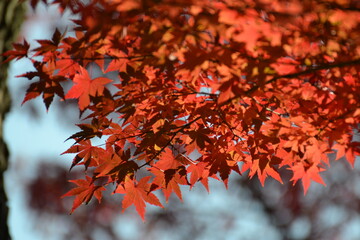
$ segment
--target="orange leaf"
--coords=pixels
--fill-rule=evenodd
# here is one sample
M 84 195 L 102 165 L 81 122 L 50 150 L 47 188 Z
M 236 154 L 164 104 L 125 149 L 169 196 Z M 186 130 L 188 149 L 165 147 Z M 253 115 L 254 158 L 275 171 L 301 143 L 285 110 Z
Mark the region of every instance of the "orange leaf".
M 107 78 L 101 77 L 91 80 L 89 75 L 86 69 L 82 67 L 80 67 L 80 73 L 76 74 L 74 77 L 73 82 L 76 83 L 69 91 L 66 95 L 65 97 L 66 99 L 75 98 L 79 99 L 79 102 L 78 102 L 80 110 L 84 110 L 90 103 L 90 96 L 95 96 L 103 94 L 104 86 L 105 85 L 109 83 L 113 81 L 112 80 Z
M 83 203 L 84 203 L 88 204 L 94 194 L 100 204 L 102 196 L 102 191 L 106 190 L 105 189 L 104 187 L 100 186 L 95 186 L 91 177 L 87 176 L 86 175 L 86 179 L 71 180 L 69 181 L 75 183 L 78 187 L 72 189 L 62 196 L 62 197 L 71 196 L 75 196 L 72 209 L 71 208 L 71 213 Z
M 134 180 L 127 176 L 123 185 L 119 185 L 115 191 L 115 193 L 125 194 L 122 204 L 123 212 L 130 206 L 134 204 L 136 209 L 138 213 L 141 217 L 144 222 L 145 218 L 145 210 L 146 206 L 145 202 L 164 208 L 163 207 L 158 198 L 154 194 L 150 192 L 150 185 L 148 182 L 152 176 L 148 176 L 141 179 L 138 183 Z
M 290 168 L 293 172 L 293 176 L 291 180 L 292 181 L 294 181 L 294 185 L 299 179 L 302 179 L 303 186 L 304 190 L 304 194 L 305 196 L 309 188 L 312 180 L 323 185 L 326 185 L 321 177 L 319 173 L 325 170 L 319 167 L 314 164 L 309 167 L 310 168 L 305 169 L 303 165 L 304 164 L 299 163 L 294 166 Z

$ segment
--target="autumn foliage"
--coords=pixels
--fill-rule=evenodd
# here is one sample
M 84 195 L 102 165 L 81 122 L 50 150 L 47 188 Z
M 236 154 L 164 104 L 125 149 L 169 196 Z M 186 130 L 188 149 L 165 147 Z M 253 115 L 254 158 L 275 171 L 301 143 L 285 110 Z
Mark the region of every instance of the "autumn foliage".
M 32 81 L 23 102 L 41 96 L 48 110 L 56 95 L 63 100 L 76 98 L 83 122 L 77 126 L 81 129 L 70 137 L 76 143 L 64 153 L 75 155 L 71 168 L 81 165 L 85 168 L 84 179 L 71 180 L 77 186 L 63 196 L 75 196 L 72 212 L 82 203 L 87 203 L 94 197 L 100 201 L 105 188 L 112 189 L 114 194 L 123 194 L 122 206 L 124 210 L 133 203 L 140 216 L 144 219 L 146 203 L 164 207 L 154 192 L 161 191 L 167 202 L 173 193 L 182 200 L 180 185 L 194 186 L 198 181 L 209 191 L 208 179 L 213 178 L 223 182 L 227 188 L 230 173 L 246 173 L 251 177 L 257 176 L 263 186 L 267 177 L 271 177 L 282 183 L 279 168 L 292 171 L 292 183 L 302 180 L 305 194 L 312 181 L 324 184 L 320 174 L 330 165 L 329 154 L 336 153 L 336 160 L 344 157 L 352 166 L 360 151 L 360 144 L 352 137 L 360 130 L 360 4 L 355 0 L 228 0 L 222 1 L 200 0 L 100 0 L 85 1 L 72 0 L 30 0 L 33 8 L 40 2 L 57 5 L 62 13 L 66 8 L 74 14 L 74 28 L 67 31 L 56 30 L 51 39 L 37 41 L 39 45 L 31 49 L 26 41 L 14 44 L 14 49 L 4 54 L 9 59 L 29 58 L 36 70 L 19 75 Z

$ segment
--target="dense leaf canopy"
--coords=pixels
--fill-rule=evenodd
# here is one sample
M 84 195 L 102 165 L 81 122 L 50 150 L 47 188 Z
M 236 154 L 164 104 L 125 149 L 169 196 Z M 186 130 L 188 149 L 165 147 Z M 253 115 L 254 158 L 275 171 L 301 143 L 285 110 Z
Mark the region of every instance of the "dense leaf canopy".
M 64 153 L 76 154 L 72 166 L 85 165 L 86 178 L 72 181 L 78 186 L 66 194 L 75 196 L 73 210 L 94 196 L 100 201 L 104 189 L 113 187 L 114 193 L 124 195 L 122 205 L 124 209 L 133 204 L 144 220 L 145 202 L 163 207 L 154 191 L 162 191 L 167 202 L 172 193 L 182 198 L 180 185 L 192 186 L 199 182 L 209 191 L 208 178 L 219 179 L 227 186 L 230 174 L 248 172 L 249 177 L 257 176 L 263 185 L 268 176 L 282 182 L 279 168 L 287 169 L 293 173 L 292 182 L 302 181 L 306 193 L 312 180 L 324 184 L 319 173 L 329 167 L 329 153 L 336 153 L 336 160 L 345 157 L 352 166 L 360 151 L 360 145 L 352 137 L 359 131 L 360 109 L 360 6 L 358 1 L 344 0 L 247 0 L 243 1 L 229 0 L 220 1 L 202 0 L 96 0 L 89 1 L 70 0 L 56 0 L 49 3 L 45 0 L 31 0 L 33 8 L 40 2 L 57 5 L 62 13 L 66 8 L 75 15 L 74 28 L 67 31 L 56 30 L 51 39 L 38 40 L 39 47 L 33 48 L 26 42 L 14 44 L 14 50 L 7 52 L 8 60 L 24 58 L 30 59 L 36 70 L 19 75 L 33 81 L 27 91 L 24 102 L 42 96 L 47 109 L 56 95 L 64 100 L 76 98 L 83 121 L 79 126 L 80 131 L 70 136 L 76 143 Z

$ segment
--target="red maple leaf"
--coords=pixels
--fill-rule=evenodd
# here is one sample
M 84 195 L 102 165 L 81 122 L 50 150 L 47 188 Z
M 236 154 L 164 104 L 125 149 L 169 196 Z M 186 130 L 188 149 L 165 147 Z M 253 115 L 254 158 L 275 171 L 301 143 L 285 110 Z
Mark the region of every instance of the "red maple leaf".
M 187 168 L 187 172 L 190 173 L 191 173 L 190 181 L 191 187 L 192 188 L 196 182 L 200 181 L 209 193 L 208 178 L 209 174 L 209 170 L 207 167 L 207 163 L 201 162 L 200 162 L 196 164 L 192 164 Z
M 72 189 L 62 196 L 62 197 L 71 196 L 75 196 L 75 197 L 71 211 L 71 213 L 83 203 L 84 203 L 88 204 L 94 194 L 100 204 L 102 196 L 102 191 L 106 190 L 105 189 L 104 187 L 94 185 L 92 178 L 86 175 L 86 179 L 71 180 L 69 181 L 75 183 L 78 187 Z
M 10 61 L 14 59 L 18 60 L 24 57 L 27 57 L 28 51 L 30 47 L 30 46 L 26 40 L 24 40 L 22 44 L 20 43 L 14 43 L 13 46 L 15 50 L 11 50 L 7 51 L 1 55 L 6 56 L 10 56 L 2 63 L 5 63 Z
M 160 157 L 158 162 L 156 162 L 155 166 L 163 170 L 171 169 L 175 169 L 182 164 L 178 161 L 177 161 L 172 152 L 169 148 L 166 148 L 160 155 Z
M 104 77 L 95 78 L 92 81 L 86 69 L 82 67 L 80 67 L 80 73 L 76 74 L 74 77 L 73 82 L 76 83 L 69 91 L 66 95 L 65 97 L 66 99 L 75 98 L 79 99 L 78 103 L 80 110 L 84 110 L 90 103 L 90 96 L 95 96 L 103 94 L 104 86 L 105 85 L 113 81 L 112 80 Z
M 98 166 L 100 163 L 100 159 L 105 160 L 106 152 L 104 149 L 97 147 L 92 146 L 91 141 L 89 140 L 85 140 L 71 147 L 66 151 L 61 154 L 74 153 L 78 153 L 73 160 L 70 170 L 75 166 L 79 164 L 82 160 L 86 168 L 93 166 Z
M 304 194 L 305 196 L 307 192 L 312 180 L 319 183 L 323 185 L 326 185 L 323 180 L 319 173 L 325 170 L 313 164 L 308 168 L 306 170 L 302 164 L 297 164 L 290 168 L 293 172 L 293 176 L 291 180 L 294 184 L 300 179 L 302 179 L 303 186 L 304 190 Z
M 152 176 L 148 176 L 141 179 L 138 183 L 133 179 L 126 177 L 124 185 L 119 185 L 115 191 L 115 193 L 125 194 L 122 204 L 123 212 L 130 206 L 134 204 L 136 209 L 138 213 L 144 221 L 145 219 L 145 210 L 146 206 L 145 202 L 164 208 L 163 207 L 158 198 L 154 194 L 150 192 L 150 186 L 151 186 L 148 182 Z
M 167 203 L 172 193 L 175 193 L 180 200 L 182 201 L 182 197 L 181 190 L 179 184 L 182 185 L 186 185 L 187 181 L 183 174 L 179 174 L 180 171 L 181 173 L 181 168 L 175 169 L 169 169 L 165 171 L 160 170 L 154 167 L 154 168 L 149 169 L 155 176 L 155 177 L 153 181 L 153 188 L 157 189 L 161 188 L 164 194 Z
M 64 77 L 53 74 L 54 70 L 53 66 L 46 64 L 43 62 L 33 61 L 33 64 L 36 71 L 32 72 L 28 72 L 24 74 L 16 76 L 19 77 L 24 77 L 30 80 L 34 78 L 38 78 L 39 80 L 30 84 L 29 88 L 27 89 L 26 94 L 22 103 L 23 104 L 29 100 L 37 97 L 43 94 L 43 100 L 47 109 L 48 109 L 53 100 L 55 94 L 59 96 L 60 98 L 64 99 L 64 94 L 63 89 L 60 83 L 66 80 Z

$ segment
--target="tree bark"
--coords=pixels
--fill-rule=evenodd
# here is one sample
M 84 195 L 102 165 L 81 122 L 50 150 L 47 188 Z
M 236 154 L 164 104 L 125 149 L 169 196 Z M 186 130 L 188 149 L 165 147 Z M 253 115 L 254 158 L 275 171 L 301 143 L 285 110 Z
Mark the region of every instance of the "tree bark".
M 0 239 L 5 240 L 11 239 L 8 224 L 8 212 L 7 197 L 4 184 L 4 173 L 8 166 L 9 151 L 3 138 L 3 124 L 6 113 L 9 111 L 11 104 L 11 100 L 7 86 L 7 73 L 9 65 L 8 63 L 2 64 L 3 60 L 2 53 L 12 48 L 11 44 L 14 40 L 21 27 L 25 14 L 24 4 L 20 4 L 18 0 L 1 0 L 0 3 Z

